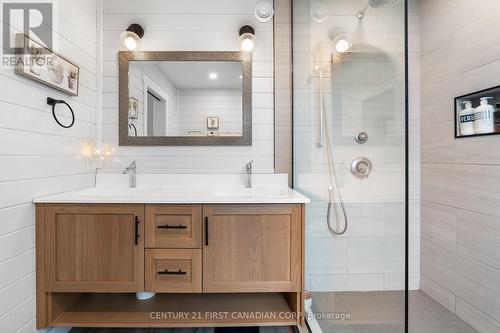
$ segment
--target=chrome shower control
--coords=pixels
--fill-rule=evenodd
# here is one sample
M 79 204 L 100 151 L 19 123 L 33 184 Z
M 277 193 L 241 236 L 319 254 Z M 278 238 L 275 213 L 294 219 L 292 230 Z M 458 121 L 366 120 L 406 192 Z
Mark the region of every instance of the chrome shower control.
M 351 173 L 357 178 L 367 178 L 370 174 L 372 170 L 372 163 L 368 158 L 364 157 L 360 157 L 356 159 L 351 163 Z
M 368 134 L 365 132 L 359 132 L 355 135 L 355 139 L 357 143 L 362 144 L 366 143 L 368 140 Z

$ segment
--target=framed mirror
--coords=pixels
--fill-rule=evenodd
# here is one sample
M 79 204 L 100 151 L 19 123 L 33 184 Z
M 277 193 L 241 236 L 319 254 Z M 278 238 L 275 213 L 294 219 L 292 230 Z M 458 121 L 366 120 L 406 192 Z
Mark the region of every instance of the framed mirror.
M 119 145 L 124 146 L 250 146 L 252 142 L 252 62 L 250 53 L 226 51 L 217 52 L 199 51 L 146 51 L 144 52 L 119 52 Z

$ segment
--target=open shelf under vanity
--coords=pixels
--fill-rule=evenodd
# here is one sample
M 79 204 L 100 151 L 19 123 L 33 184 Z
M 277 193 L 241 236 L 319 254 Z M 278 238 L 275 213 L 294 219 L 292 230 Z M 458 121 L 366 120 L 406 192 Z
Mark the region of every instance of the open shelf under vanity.
M 293 311 L 293 300 L 296 293 L 262 293 L 240 294 L 158 294 L 151 299 L 142 301 L 135 298 L 135 294 L 126 293 L 110 294 L 84 293 L 80 294 L 66 293 L 52 293 L 53 325 L 61 327 L 84 327 L 90 323 L 95 327 L 182 327 L 249 326 L 290 326 L 297 325 L 297 312 Z

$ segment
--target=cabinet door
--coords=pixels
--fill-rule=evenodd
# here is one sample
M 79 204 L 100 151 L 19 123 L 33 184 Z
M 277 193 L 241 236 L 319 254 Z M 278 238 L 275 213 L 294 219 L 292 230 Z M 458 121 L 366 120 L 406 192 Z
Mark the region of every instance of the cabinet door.
M 144 287 L 144 207 L 140 205 L 47 205 L 45 220 L 47 224 L 45 237 L 46 247 L 46 272 L 48 277 L 46 288 L 48 292 L 129 292 L 142 291 Z
M 301 290 L 302 252 L 302 205 L 258 205 L 236 206 L 214 206 L 204 206 L 205 226 L 204 230 L 203 267 L 203 292 L 288 292 Z

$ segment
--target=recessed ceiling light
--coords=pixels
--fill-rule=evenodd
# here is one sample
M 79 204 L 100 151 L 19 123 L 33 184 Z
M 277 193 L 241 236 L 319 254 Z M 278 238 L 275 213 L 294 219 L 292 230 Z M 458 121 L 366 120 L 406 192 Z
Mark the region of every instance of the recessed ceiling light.
M 238 77 L 241 79 L 244 77 L 241 75 Z
M 213 72 L 209 74 L 209 78 L 212 80 L 216 80 L 218 77 L 217 73 Z

